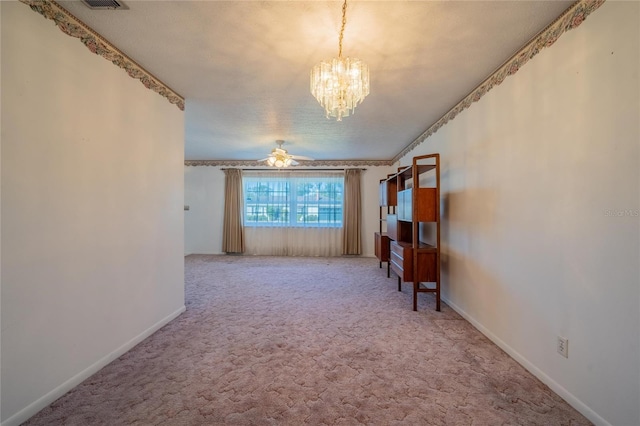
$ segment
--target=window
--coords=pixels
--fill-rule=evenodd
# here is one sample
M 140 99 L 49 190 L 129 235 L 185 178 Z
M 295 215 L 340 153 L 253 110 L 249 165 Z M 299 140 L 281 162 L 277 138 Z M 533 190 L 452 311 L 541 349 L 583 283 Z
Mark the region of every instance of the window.
M 255 173 L 245 172 L 243 176 L 244 194 L 244 226 L 261 227 L 266 226 L 319 227 L 342 227 L 342 221 L 344 177 L 342 173 L 316 173 L 312 175 L 308 173 L 299 172 L 259 172 Z

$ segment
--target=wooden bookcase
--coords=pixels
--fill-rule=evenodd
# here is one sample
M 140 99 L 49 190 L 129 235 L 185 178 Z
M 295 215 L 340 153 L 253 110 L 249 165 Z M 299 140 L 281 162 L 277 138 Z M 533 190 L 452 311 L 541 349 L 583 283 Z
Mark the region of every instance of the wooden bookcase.
M 395 212 L 386 216 L 387 228 L 387 235 L 390 241 L 389 266 L 398 276 L 398 290 L 401 291 L 402 282 L 413 282 L 413 311 L 417 310 L 417 295 L 424 292 L 435 293 L 436 301 L 436 310 L 440 312 L 440 180 L 439 153 L 414 157 L 412 165 L 401 169 L 395 174 L 388 177 L 386 182 L 394 182 L 387 186 L 396 188 L 395 198 L 397 205 Z
M 395 212 L 397 201 L 397 180 L 393 179 L 389 179 L 391 175 L 384 179 L 380 180 L 379 193 L 379 230 L 374 234 L 375 250 L 375 254 L 379 261 L 379 267 L 382 268 L 382 263 L 387 262 L 387 277 L 390 277 L 390 266 L 389 262 L 390 256 L 390 239 L 387 232 L 384 233 L 383 226 L 387 220 L 387 216 Z

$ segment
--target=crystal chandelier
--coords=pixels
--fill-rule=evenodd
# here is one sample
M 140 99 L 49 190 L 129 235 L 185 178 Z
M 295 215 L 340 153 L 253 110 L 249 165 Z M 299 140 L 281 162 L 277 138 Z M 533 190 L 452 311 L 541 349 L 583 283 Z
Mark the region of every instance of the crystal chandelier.
M 328 61 L 322 61 L 311 70 L 310 88 L 313 95 L 325 110 L 327 118 L 334 117 L 339 121 L 353 113 L 357 105 L 361 103 L 370 92 L 369 75 L 369 68 L 365 63 L 356 58 L 342 57 L 342 44 L 344 31 L 346 23 L 346 14 L 347 0 L 345 0 L 342 9 L 342 24 L 339 37 L 339 56 Z

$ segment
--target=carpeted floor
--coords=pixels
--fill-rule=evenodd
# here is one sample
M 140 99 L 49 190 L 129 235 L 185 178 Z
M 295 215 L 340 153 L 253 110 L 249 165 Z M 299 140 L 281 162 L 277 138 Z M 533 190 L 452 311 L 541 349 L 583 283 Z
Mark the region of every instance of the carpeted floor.
M 591 424 L 582 416 L 443 303 L 442 312 L 435 312 L 433 295 L 421 294 L 418 313 L 411 310 L 411 284 L 404 284 L 402 293 L 397 292 L 396 277 L 386 278 L 386 269 L 379 269 L 376 258 L 293 258 L 191 255 L 185 258 L 187 312 L 30 419 L 27 425 L 360 425 L 582 425 Z

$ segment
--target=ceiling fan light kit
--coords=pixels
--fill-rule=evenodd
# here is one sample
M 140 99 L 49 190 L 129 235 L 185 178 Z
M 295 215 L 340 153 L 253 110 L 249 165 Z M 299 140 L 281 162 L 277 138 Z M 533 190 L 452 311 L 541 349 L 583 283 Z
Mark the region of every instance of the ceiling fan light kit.
M 275 140 L 278 147 L 273 149 L 267 158 L 258 161 L 266 161 L 267 165 L 278 168 L 283 168 L 293 166 L 300 164 L 296 161 L 296 159 L 312 161 L 313 159 L 308 157 L 292 155 L 287 152 L 287 150 L 283 149 L 282 146 L 284 144 L 284 140 Z
M 292 161 L 292 159 L 287 157 L 285 153 L 285 155 L 277 154 L 277 153 L 272 156 L 268 157 L 267 162 L 270 166 L 273 166 L 278 168 L 287 167 L 291 165 Z
M 345 0 L 342 9 L 342 25 L 339 37 L 339 52 L 338 57 L 327 61 L 323 61 L 312 68 L 310 75 L 310 91 L 324 109 L 327 118 L 334 117 L 339 121 L 354 113 L 355 107 L 361 103 L 370 92 L 369 73 L 369 68 L 364 62 L 356 58 L 342 57 L 342 44 L 344 31 L 346 24 L 346 14 L 347 0 Z

